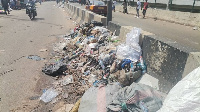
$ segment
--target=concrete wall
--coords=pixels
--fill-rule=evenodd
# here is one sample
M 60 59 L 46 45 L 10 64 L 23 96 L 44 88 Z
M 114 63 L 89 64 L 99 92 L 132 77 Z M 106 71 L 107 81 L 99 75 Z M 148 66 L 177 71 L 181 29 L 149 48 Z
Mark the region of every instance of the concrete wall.
M 90 11 L 88 11 L 85 9 L 83 9 L 77 6 L 75 6 L 71 4 L 66 4 L 68 11 L 72 17 L 72 18 L 76 19 L 74 20 L 76 21 L 81 24 L 81 23 L 86 22 L 91 22 L 93 20 L 97 21 L 102 22 L 105 27 L 107 24 L 107 18 L 103 16 L 96 14 Z
M 181 46 L 174 47 L 174 46 L 169 43 L 165 43 L 167 42 L 166 40 L 158 39 L 157 37 L 153 36 L 144 36 L 143 42 L 142 45 L 143 52 L 143 56 L 147 64 L 148 72 L 151 75 L 159 80 L 159 89 L 164 92 L 168 92 L 175 84 L 183 78 L 183 74 L 185 69 L 189 70 L 190 71 L 193 69 L 191 68 L 186 68 L 185 66 L 190 53 L 190 51 L 182 50 L 180 48 Z M 194 62 L 194 61 L 195 60 L 191 61 Z
M 195 13 L 185 12 L 173 11 L 158 9 L 149 8 L 147 11 L 146 16 L 148 17 L 155 18 L 163 20 L 177 23 L 182 24 L 193 26 L 199 26 L 200 28 L 200 13 Z M 129 5 L 128 10 L 128 12 L 132 14 L 135 14 L 136 16 L 136 11 L 135 7 L 130 7 Z M 120 5 L 116 6 L 116 10 L 119 11 L 123 11 L 122 6 L 118 6 Z M 140 9 L 140 15 L 142 15 L 142 11 Z

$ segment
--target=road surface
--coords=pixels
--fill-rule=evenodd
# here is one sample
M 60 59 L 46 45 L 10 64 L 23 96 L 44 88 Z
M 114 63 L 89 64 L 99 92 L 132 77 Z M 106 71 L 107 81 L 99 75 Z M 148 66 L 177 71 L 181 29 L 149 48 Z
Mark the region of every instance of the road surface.
M 24 111 L 28 112 L 30 108 L 34 105 L 35 101 L 29 100 L 31 96 L 32 97 L 36 96 L 40 96 L 43 88 L 41 87 L 46 83 L 51 83 L 51 78 L 47 76 L 41 74 L 41 70 L 44 65 L 45 60 L 40 61 L 36 61 L 26 58 L 30 55 L 37 55 L 43 58 L 46 58 L 50 52 L 44 52 L 40 52 L 40 49 L 48 49 L 48 51 L 52 48 L 52 43 L 58 39 L 56 37 L 60 35 L 66 34 L 73 25 L 71 20 L 68 20 L 68 16 L 66 12 L 61 8 L 55 6 L 56 2 L 43 2 L 42 5 L 37 4 L 37 9 L 38 15 L 35 20 L 31 21 L 26 13 L 25 15 L 25 10 L 13 10 L 10 15 L 7 16 L 3 14 L 0 15 L 0 99 L 1 97 L 0 106 L 0 112 L 19 111 Z M 24 110 L 24 108 L 28 108 Z

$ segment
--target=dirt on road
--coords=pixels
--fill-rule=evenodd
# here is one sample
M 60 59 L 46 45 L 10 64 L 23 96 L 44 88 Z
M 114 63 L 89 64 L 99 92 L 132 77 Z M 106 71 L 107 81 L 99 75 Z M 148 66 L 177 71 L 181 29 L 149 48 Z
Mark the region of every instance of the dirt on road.
M 38 16 L 32 22 L 26 14 L 25 9 L 19 10 L 13 10 L 10 15 L 6 15 L 2 14 L 0 16 L 0 99 L 1 97 L 0 106 L 0 112 L 18 111 L 27 112 L 36 110 L 40 112 L 40 106 L 38 106 L 39 101 L 34 99 L 38 99 L 41 95 L 43 90 L 50 84 L 54 81 L 54 78 L 43 74 L 41 71 L 42 68 L 47 61 L 51 52 L 52 47 L 53 43 L 57 41 L 60 35 L 66 34 L 70 29 L 74 27 L 73 21 L 69 19 L 69 16 L 64 8 L 60 8 L 56 6 L 56 2 L 43 2 L 42 5 L 37 4 L 37 8 Z M 45 59 L 37 61 L 32 59 L 28 59 L 28 55 L 35 55 L 39 56 Z M 45 111 L 49 110 L 48 109 L 42 109 Z

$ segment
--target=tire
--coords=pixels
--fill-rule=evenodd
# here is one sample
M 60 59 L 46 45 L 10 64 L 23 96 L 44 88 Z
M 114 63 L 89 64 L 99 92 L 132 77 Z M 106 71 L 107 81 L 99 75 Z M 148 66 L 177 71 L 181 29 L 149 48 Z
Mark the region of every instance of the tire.
M 32 14 L 33 13 L 29 12 L 29 18 L 32 19 Z
M 31 16 L 32 18 L 29 19 L 33 20 L 34 18 L 35 17 L 33 12 L 32 11 Z

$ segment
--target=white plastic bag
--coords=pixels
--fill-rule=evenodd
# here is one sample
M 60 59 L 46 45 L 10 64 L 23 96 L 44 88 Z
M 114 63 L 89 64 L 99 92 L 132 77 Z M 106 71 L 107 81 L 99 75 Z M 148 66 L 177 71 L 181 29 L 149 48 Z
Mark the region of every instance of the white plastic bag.
M 52 101 L 58 94 L 58 93 L 55 89 L 51 88 L 50 88 L 45 92 L 44 92 L 40 98 L 40 100 L 44 101 L 46 103 Z
M 116 52 L 117 58 L 122 59 L 129 59 L 133 61 L 134 62 L 138 61 L 140 56 L 141 56 L 141 48 L 138 43 L 139 43 L 139 38 L 141 30 L 139 28 L 135 28 L 135 27 L 129 32 L 131 33 L 127 33 L 126 38 L 127 36 L 126 40 L 126 44 L 122 44 L 117 47 L 117 54 Z
M 59 81 L 60 85 L 64 86 L 70 84 L 70 83 L 74 83 L 73 76 L 72 75 L 68 75 L 66 76 L 61 80 Z
M 142 29 L 134 27 L 131 31 L 130 33 L 127 33 L 126 38 L 126 43 L 127 45 L 131 45 L 138 44 L 139 42 L 139 38 L 141 30 Z M 134 43 L 135 44 L 133 44 L 133 43 Z
M 200 67 L 198 67 L 190 73 L 184 78 L 180 81 L 171 89 L 164 102 L 162 108 L 157 112 L 200 112 Z
M 109 30 L 103 27 L 97 26 L 92 30 L 98 30 L 103 33 L 109 32 L 107 31 Z
M 116 52 L 117 58 L 122 59 L 129 59 L 134 62 L 138 61 L 141 55 L 141 50 L 136 50 L 132 47 L 129 45 L 122 44 L 118 46 L 117 47 L 117 54 Z

